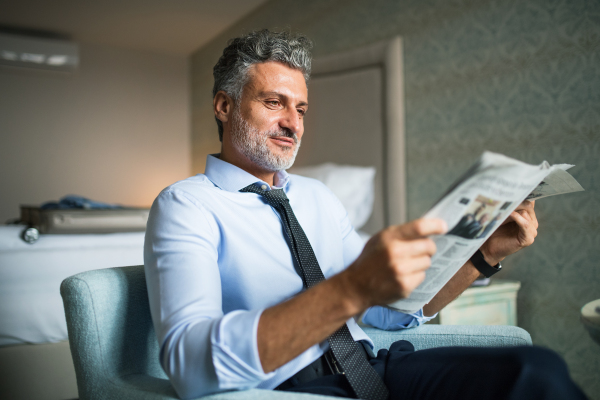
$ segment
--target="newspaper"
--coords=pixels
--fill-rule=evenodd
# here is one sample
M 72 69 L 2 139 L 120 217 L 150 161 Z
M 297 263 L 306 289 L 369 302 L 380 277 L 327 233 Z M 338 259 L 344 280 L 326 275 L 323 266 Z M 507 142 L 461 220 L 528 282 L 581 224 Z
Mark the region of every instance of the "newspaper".
M 391 308 L 407 313 L 416 312 L 429 302 L 517 207 L 524 200 L 535 200 L 554 195 L 585 190 L 581 186 L 567 171 L 573 165 L 561 164 L 551 166 L 545 161 L 539 165 L 531 165 L 493 152 L 484 152 L 480 159 L 460 178 L 451 187 L 424 217 L 429 218 L 441 218 L 448 224 L 449 230 L 446 234 L 431 236 L 437 247 L 437 252 L 432 258 L 431 267 L 427 270 L 425 280 L 406 298 L 388 305 Z

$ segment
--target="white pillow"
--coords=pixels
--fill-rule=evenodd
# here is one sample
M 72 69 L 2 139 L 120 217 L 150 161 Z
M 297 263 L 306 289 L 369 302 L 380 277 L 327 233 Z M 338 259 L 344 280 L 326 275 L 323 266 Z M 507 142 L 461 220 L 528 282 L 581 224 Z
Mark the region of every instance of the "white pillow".
M 336 195 L 343 205 L 348 213 L 350 221 L 355 229 L 361 228 L 368 220 L 373 210 L 374 194 L 374 179 L 376 171 L 376 167 L 364 167 L 344 165 L 339 165 L 331 163 L 327 163 L 316 166 L 302 167 L 293 168 L 288 172 L 316 179 L 322 182 Z

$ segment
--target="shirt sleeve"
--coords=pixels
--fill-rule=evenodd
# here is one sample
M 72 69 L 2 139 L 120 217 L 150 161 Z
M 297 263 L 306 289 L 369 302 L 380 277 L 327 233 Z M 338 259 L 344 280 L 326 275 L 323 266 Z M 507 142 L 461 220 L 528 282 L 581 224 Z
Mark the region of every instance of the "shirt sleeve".
M 217 224 L 196 200 L 182 191 L 170 189 L 161 193 L 152 206 L 147 226 L 144 252 L 145 268 L 151 312 L 160 347 L 160 358 L 161 364 L 179 396 L 186 399 L 226 390 L 251 388 L 271 377 L 274 373 L 265 374 L 259 359 L 256 338 L 259 318 L 263 310 L 239 310 L 223 315 L 221 285 L 218 263 L 219 232 Z
M 396 330 L 417 327 L 436 317 L 437 313 L 433 316 L 429 317 L 423 315 L 422 309 L 414 313 L 407 314 L 387 308 L 378 306 L 375 306 L 370 308 L 363 314 L 362 321 L 364 323 L 383 330 Z

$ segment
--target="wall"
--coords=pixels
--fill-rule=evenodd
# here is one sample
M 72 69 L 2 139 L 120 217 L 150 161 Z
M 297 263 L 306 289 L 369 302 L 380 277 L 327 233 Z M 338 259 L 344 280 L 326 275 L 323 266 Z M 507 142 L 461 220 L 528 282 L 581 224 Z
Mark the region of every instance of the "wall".
M 167 55 L 102 46 L 82 44 L 80 48 L 81 67 L 73 74 L 0 68 L 0 218 L 0 223 L 19 215 L 19 204 L 35 204 L 59 198 L 67 194 L 77 194 L 97 200 L 140 206 L 149 206 L 162 188 L 175 181 L 187 177 L 190 172 L 189 66 L 187 57 Z
M 483 150 L 490 149 L 528 162 L 577 163 L 573 173 L 587 192 L 541 200 L 536 207 L 541 224 L 536 245 L 506 260 L 502 278 L 517 279 L 523 282 L 518 304 L 519 325 L 528 330 L 536 344 L 554 349 L 564 357 L 574 378 L 593 399 L 600 399 L 600 347 L 593 343 L 579 322 L 579 310 L 585 303 L 600 297 L 600 179 L 596 176 L 600 167 L 600 2 L 588 0 L 441 0 L 385 1 L 309 0 L 302 2 L 282 0 L 269 2 L 193 55 L 192 62 L 192 111 L 193 171 L 202 172 L 206 154 L 219 149 L 217 134 L 211 111 L 211 70 L 228 38 L 251 29 L 285 27 L 305 33 L 314 40 L 316 56 L 351 48 L 398 35 L 404 37 L 409 218 L 419 217 L 457 176 L 466 169 Z

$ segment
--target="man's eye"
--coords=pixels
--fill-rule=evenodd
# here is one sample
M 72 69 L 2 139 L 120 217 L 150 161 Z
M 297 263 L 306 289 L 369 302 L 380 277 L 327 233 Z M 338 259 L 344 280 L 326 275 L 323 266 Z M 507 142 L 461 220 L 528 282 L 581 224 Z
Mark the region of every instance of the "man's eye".
M 298 113 L 302 116 L 304 116 L 306 114 L 306 110 L 302 109 L 298 109 Z
M 274 106 L 278 106 L 279 105 L 279 101 L 273 100 L 269 101 L 267 101 L 267 104 Z

